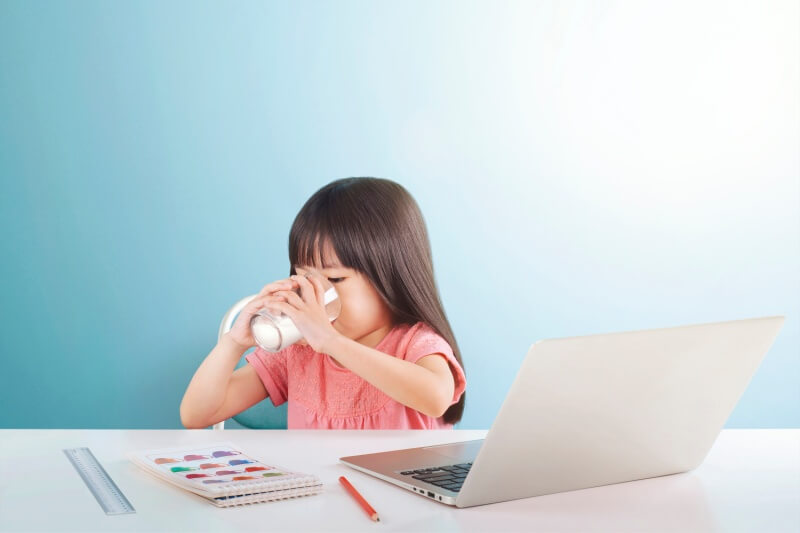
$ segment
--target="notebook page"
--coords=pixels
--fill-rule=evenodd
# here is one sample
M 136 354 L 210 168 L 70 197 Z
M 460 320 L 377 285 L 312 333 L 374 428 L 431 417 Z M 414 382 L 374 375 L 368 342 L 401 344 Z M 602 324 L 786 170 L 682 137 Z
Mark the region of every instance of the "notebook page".
M 141 451 L 128 453 L 128 458 L 150 473 L 161 479 L 207 498 L 227 499 L 237 495 L 273 493 L 276 497 L 283 491 L 300 487 L 320 486 L 321 482 L 316 476 L 291 471 L 259 460 L 243 452 L 232 443 L 225 442 L 191 447 L 183 447 Z

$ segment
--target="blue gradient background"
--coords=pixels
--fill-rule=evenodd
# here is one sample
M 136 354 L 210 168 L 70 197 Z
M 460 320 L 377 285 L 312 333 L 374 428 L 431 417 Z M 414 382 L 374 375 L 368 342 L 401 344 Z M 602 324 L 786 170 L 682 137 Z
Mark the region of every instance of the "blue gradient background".
M 371 175 L 395 179 L 413 193 L 426 217 L 442 299 L 462 349 L 470 387 L 462 428 L 488 428 L 529 346 L 537 339 L 785 314 L 787 321 L 726 427 L 800 427 L 800 47 L 798 2 L 292 2 L 30 2 L 2 0 L 0 4 L 0 177 L 2 181 L 0 426 L 36 428 L 180 428 L 178 405 L 195 369 L 212 348 L 221 316 L 237 299 L 288 273 L 287 238 L 292 219 L 309 195 L 334 178 Z

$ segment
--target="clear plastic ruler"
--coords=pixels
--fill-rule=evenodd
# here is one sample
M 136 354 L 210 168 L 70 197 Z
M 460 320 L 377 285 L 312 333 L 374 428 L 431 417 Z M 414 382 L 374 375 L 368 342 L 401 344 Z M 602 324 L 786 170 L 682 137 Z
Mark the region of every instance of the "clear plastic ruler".
M 80 448 L 62 449 L 107 515 L 135 513 L 135 510 L 131 504 L 87 447 Z

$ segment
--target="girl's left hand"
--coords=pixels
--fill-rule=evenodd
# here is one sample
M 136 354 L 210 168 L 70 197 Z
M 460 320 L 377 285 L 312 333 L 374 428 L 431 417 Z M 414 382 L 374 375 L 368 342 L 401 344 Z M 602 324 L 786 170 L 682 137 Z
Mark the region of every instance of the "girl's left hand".
M 306 343 L 319 353 L 326 353 L 325 349 L 333 339 L 341 335 L 333 326 L 323 303 L 325 290 L 321 280 L 312 273 L 307 276 L 295 275 L 290 277 L 300 286 L 300 295 L 291 290 L 276 291 L 273 296 L 280 296 L 284 301 L 271 301 L 267 303 L 267 307 L 283 312 L 292 320 L 305 339 Z

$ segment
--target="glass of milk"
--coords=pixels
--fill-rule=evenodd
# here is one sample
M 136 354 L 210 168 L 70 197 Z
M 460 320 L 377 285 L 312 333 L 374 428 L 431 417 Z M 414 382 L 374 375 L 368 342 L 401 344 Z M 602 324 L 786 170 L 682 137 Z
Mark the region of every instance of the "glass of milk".
M 256 343 L 265 350 L 271 352 L 278 352 L 295 343 L 302 340 L 303 336 L 289 316 L 282 312 L 276 314 L 262 307 L 251 319 L 251 330 Z M 340 315 L 341 305 L 337 292 L 331 282 L 320 276 L 316 276 L 322 283 L 325 290 L 323 302 L 330 322 L 334 321 Z M 294 292 L 300 294 L 300 289 L 296 288 Z

